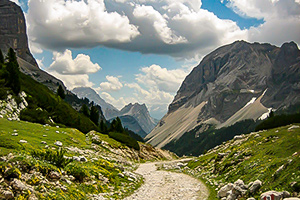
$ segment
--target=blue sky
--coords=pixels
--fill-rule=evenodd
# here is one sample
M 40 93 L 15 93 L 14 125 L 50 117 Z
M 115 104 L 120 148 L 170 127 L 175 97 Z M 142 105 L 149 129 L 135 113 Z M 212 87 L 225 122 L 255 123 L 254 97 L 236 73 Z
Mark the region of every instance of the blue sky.
M 103 99 L 120 109 L 126 104 L 135 102 L 146 103 L 152 116 L 159 119 L 167 112 L 167 107 L 171 102 L 185 77 L 201 60 L 206 54 L 220 46 L 239 40 L 267 42 L 280 46 L 283 42 L 293 40 L 299 44 L 300 40 L 299 20 L 300 4 L 298 0 L 251 0 L 247 1 L 229 0 L 161 0 L 157 1 L 149 0 L 94 0 L 84 1 L 49 0 L 45 1 L 35 0 L 19 0 L 18 2 L 24 10 L 26 17 L 30 47 L 41 68 L 63 80 L 66 86 L 70 89 L 80 86 L 88 86 L 94 88 Z

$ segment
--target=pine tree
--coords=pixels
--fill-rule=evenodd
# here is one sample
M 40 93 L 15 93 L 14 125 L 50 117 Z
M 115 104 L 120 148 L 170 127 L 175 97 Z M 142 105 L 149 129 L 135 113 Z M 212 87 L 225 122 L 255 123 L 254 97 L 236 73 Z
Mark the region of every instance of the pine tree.
M 86 104 L 83 104 L 79 112 L 84 114 L 85 116 L 90 117 L 90 114 L 89 109 Z
M 63 99 L 65 99 L 65 95 L 66 96 L 64 91 L 61 85 L 60 84 L 57 90 L 57 95 L 61 97 Z
M 125 132 L 124 131 L 121 121 L 119 117 L 117 117 L 116 120 L 116 127 L 115 128 L 117 132 L 121 133 Z
M 107 126 L 104 120 L 101 120 L 99 127 L 101 132 L 103 133 L 107 133 Z
M 0 48 L 0 67 L 2 63 L 3 65 L 4 63 L 4 57 L 2 52 Z
M 91 109 L 90 113 L 90 117 L 91 121 L 92 121 L 97 125 L 98 125 L 99 117 L 99 112 L 96 106 L 92 106 Z
M 16 55 L 13 49 L 11 48 L 10 47 L 7 57 L 8 57 L 7 70 L 9 72 L 8 81 L 8 86 L 12 89 L 15 94 L 17 94 L 19 93 L 21 88 L 20 81 L 20 75 L 19 66 L 17 60 Z

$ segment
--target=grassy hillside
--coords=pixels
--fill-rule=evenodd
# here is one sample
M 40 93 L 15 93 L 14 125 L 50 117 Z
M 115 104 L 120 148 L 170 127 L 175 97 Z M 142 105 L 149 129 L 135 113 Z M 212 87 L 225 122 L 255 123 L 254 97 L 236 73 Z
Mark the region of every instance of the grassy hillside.
M 32 196 L 42 199 L 88 199 L 104 197 L 118 199 L 128 195 L 138 187 L 142 182 L 142 178 L 132 172 L 137 166 L 136 161 L 143 161 L 139 157 L 139 152 L 130 148 L 106 135 L 93 131 L 87 134 L 84 134 L 76 129 L 70 128 L 50 127 L 50 126 L 21 121 L 10 121 L 0 118 L 0 179 L 5 178 L 0 183 L 0 199 L 3 198 L 4 191 L 11 191 L 16 199 L 26 199 Z M 143 159 L 159 159 L 163 158 L 152 148 L 149 147 L 149 152 L 143 152 Z M 9 188 L 18 178 L 24 186 L 22 190 L 16 186 Z M 61 142 L 61 147 L 56 146 L 56 142 Z M 54 173 L 60 177 L 58 178 L 53 177 Z
M 274 129 L 248 134 L 229 141 L 220 145 L 195 159 L 189 162 L 184 171 L 195 176 L 205 180 L 208 185 L 212 188 L 212 192 L 211 199 L 217 199 L 215 189 L 219 189 L 228 183 L 233 183 L 239 179 L 243 180 L 247 184 L 258 179 L 262 181 L 262 186 L 259 191 L 253 195 L 257 200 L 260 194 L 266 191 L 272 190 L 281 191 L 285 190 L 291 192 L 292 195 L 295 192 L 300 192 L 300 131 L 299 124 L 294 126 L 290 125 Z M 243 199 L 247 199 L 251 195 L 247 193 Z

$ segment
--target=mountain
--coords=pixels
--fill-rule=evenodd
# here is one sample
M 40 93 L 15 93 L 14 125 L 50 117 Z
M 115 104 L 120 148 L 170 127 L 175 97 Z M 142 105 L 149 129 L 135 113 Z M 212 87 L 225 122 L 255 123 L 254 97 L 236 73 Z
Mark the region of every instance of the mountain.
M 58 79 L 47 73 L 39 68 L 37 63 L 30 51 L 28 45 L 28 40 L 26 32 L 26 28 L 25 19 L 24 15 L 20 7 L 15 3 L 8 0 L 1 0 L 0 5 L 0 41 L 0 49 L 2 50 L 3 54 L 7 53 L 9 48 L 13 48 L 16 52 L 18 57 L 18 62 L 20 66 L 20 70 L 25 74 L 29 75 L 35 80 L 45 85 L 53 91 L 57 91 L 58 85 L 62 85 L 65 88 L 61 80 Z
M 109 119 L 110 119 L 122 116 L 132 116 L 138 123 L 144 132 L 147 134 L 156 126 L 157 122 L 154 118 L 151 117 L 147 108 L 145 104 L 139 104 L 137 103 L 133 104 L 131 103 L 127 105 L 118 112 L 117 112 L 114 110 L 107 110 L 106 116 L 107 114 L 108 118 Z M 139 127 L 135 127 L 133 128 L 131 124 L 126 121 L 123 121 L 121 120 L 124 127 L 128 127 L 130 130 L 135 131 L 129 128 L 130 127 L 131 127 L 136 130 L 140 128 Z
M 132 131 L 137 134 L 143 138 L 147 135 L 147 134 L 140 125 L 134 117 L 129 115 L 122 115 L 124 116 L 119 116 L 120 119 L 124 128 L 126 128 Z M 116 118 L 112 118 L 110 121 L 110 122 L 114 119 Z
M 162 147 L 181 138 L 185 133 L 198 127 L 194 138 L 198 136 L 213 126 L 219 129 L 233 125 L 237 122 L 248 119 L 256 120 L 266 118 L 271 110 L 281 110 L 300 102 L 300 52 L 295 42 L 284 43 L 280 48 L 269 44 L 255 43 L 251 44 L 244 41 L 236 41 L 234 43 L 221 47 L 204 57 L 198 66 L 194 68 L 190 74 L 186 77 L 169 108 L 168 112 L 151 133 L 147 135 L 146 140 L 151 144 L 160 147 Z
M 108 103 L 99 96 L 92 88 L 86 87 L 78 87 L 76 88 L 75 88 L 71 91 L 74 93 L 80 98 L 87 98 L 91 101 L 92 101 L 97 104 L 101 106 L 103 114 L 104 114 L 105 118 L 109 119 L 109 118 L 106 114 L 106 110 L 110 110 L 110 112 L 115 111 L 119 112 L 117 111 L 119 110 L 112 105 Z

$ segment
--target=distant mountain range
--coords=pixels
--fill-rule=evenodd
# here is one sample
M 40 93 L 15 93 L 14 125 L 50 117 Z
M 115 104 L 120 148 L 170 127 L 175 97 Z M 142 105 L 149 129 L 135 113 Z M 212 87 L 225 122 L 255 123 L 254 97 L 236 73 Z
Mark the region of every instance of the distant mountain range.
M 104 114 L 105 118 L 111 121 L 118 116 L 121 120 L 123 126 L 136 133 L 142 137 L 145 137 L 156 125 L 158 121 L 150 116 L 149 112 L 145 104 L 137 104 L 139 103 L 131 104 L 131 103 L 127 105 L 119 111 L 119 110 L 112 105 L 108 103 L 99 96 L 92 88 L 86 87 L 79 87 L 72 90 L 78 97 L 83 98 L 87 98 L 97 104 L 100 105 Z
M 146 139 L 151 144 L 159 147 L 163 147 L 170 143 L 176 143 L 177 147 L 180 147 L 180 138 L 186 133 L 193 130 L 194 138 L 200 135 L 211 127 L 218 129 L 230 126 L 240 121 L 248 119 L 256 120 L 266 118 L 271 110 L 283 110 L 290 106 L 300 102 L 300 52 L 297 46 L 294 42 L 286 43 L 279 47 L 268 44 L 263 44 L 255 43 L 251 44 L 244 41 L 238 41 L 233 43 L 219 48 L 206 56 L 196 68 L 186 77 L 169 108 L 167 115 L 163 118 L 151 133 L 147 135 Z

